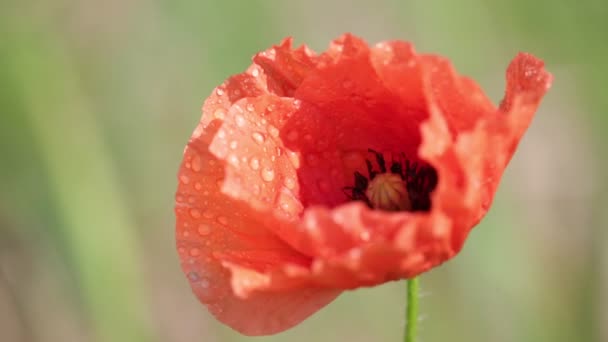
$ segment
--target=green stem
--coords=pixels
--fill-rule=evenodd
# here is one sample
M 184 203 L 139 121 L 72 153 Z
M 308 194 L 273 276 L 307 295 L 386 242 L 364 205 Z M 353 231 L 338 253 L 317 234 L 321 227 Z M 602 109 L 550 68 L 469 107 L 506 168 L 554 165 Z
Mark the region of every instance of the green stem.
M 405 338 L 404 342 L 416 342 L 417 328 L 418 318 L 419 280 L 417 277 L 411 279 L 407 281 L 407 302 L 406 317 Z

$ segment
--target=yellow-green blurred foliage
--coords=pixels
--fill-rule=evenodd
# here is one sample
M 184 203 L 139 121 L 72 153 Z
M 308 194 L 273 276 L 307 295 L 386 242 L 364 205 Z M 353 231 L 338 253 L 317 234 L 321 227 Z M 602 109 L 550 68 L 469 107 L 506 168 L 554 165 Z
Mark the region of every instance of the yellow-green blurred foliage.
M 202 101 L 223 79 L 248 67 L 252 55 L 289 35 L 321 52 L 340 33 L 350 31 L 372 42 L 395 38 L 414 41 L 419 51 L 434 52 L 450 57 L 460 72 L 477 79 L 495 101 L 501 98 L 507 63 L 520 49 L 543 57 L 556 80 L 508 170 L 490 214 L 473 232 L 460 256 L 423 277 L 421 341 L 443 341 L 608 341 L 608 204 L 606 173 L 608 106 L 608 43 L 608 2 L 597 0 L 570 2 L 554 0 L 481 1 L 245 0 L 205 1 L 77 0 L 27 1 L 0 4 L 0 341 L 242 341 L 246 339 L 216 322 L 196 300 L 180 270 L 174 246 L 173 205 L 177 169 L 184 146 L 199 118 Z M 405 282 L 347 293 L 302 324 L 285 333 L 257 341 L 397 341 L 401 338 Z

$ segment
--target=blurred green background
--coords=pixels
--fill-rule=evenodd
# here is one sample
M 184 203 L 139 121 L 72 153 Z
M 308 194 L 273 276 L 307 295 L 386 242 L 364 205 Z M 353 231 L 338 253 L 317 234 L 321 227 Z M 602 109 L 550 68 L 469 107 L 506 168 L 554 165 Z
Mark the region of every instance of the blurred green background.
M 597 0 L 570 2 L 552 0 L 503 2 L 476 0 L 446 1 L 326 1 L 235 0 L 217 1 L 59 0 L 27 1 L 0 4 L 0 341 L 243 341 L 247 339 L 218 324 L 196 300 L 179 268 L 174 242 L 173 198 L 182 150 L 198 120 L 203 99 L 228 76 L 246 69 L 252 55 L 289 35 L 320 52 L 342 32 L 350 31 L 372 42 L 395 38 L 414 41 L 419 51 L 434 52 L 450 57 L 460 72 L 475 78 L 497 103 L 502 96 L 506 65 L 519 50 L 532 52 L 545 60 L 556 80 L 504 177 L 492 211 L 472 234 L 460 256 L 423 277 L 421 341 L 608 341 L 608 185 L 605 177 L 608 118 L 608 43 L 608 2 Z M 399 341 L 403 329 L 404 281 L 347 293 L 302 324 L 283 334 L 255 339 L 261 341 Z

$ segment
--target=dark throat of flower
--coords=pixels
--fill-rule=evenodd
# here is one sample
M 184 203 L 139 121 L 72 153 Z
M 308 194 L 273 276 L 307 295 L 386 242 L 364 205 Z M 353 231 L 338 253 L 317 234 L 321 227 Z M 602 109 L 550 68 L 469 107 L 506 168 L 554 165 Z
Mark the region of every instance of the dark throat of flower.
M 383 154 L 369 148 L 368 152 L 373 156 L 372 160 L 366 158 L 367 177 L 359 172 L 354 172 L 354 186 L 342 188 L 345 194 L 350 200 L 365 202 L 370 208 L 387 211 L 428 211 L 431 207 L 430 195 L 436 186 L 438 178 L 437 173 L 433 167 L 416 162 L 411 162 L 402 152 L 397 159 L 392 160 L 388 167 Z

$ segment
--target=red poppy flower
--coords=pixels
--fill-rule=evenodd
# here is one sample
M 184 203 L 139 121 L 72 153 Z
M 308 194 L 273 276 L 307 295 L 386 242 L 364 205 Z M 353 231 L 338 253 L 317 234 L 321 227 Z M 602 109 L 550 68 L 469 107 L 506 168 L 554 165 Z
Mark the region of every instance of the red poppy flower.
M 217 319 L 246 335 L 273 334 L 295 325 L 336 298 L 342 291 L 416 276 L 454 257 L 461 249 L 468 234 L 488 210 L 502 174 L 552 80 L 540 60 L 528 54 L 518 54 L 508 68 L 506 94 L 499 107 L 494 106 L 473 80 L 458 75 L 449 61 L 436 55 L 417 54 L 409 43 L 398 41 L 383 42 L 371 47 L 358 38 L 348 34 L 332 42 L 328 50 L 319 56 L 305 46 L 293 50 L 290 39 L 254 56 L 251 68 L 220 85 L 204 103 L 202 117 L 184 152 L 176 198 L 177 244 L 182 267 L 195 293 Z

